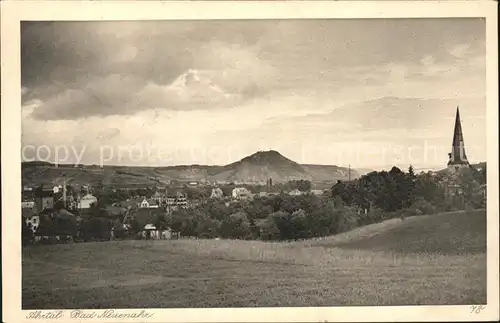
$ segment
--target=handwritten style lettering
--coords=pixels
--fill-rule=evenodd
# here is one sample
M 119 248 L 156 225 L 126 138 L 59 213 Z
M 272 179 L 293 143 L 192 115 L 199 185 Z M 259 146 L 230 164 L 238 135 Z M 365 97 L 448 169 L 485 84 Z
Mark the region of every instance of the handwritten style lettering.
M 38 311 L 32 311 L 31 313 L 30 311 L 26 317 L 28 319 L 54 319 L 59 319 L 63 317 L 63 312 L 61 311 L 50 311 L 46 312 Z

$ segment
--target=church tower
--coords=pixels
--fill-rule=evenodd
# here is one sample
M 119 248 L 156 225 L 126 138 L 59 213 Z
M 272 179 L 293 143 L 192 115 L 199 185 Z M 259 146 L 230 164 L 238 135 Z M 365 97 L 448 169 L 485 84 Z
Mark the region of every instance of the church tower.
M 455 123 L 452 146 L 452 150 L 449 154 L 448 169 L 451 171 L 457 171 L 462 168 L 469 167 L 469 163 L 465 152 L 465 148 L 462 130 L 459 111 L 458 105 L 457 107 Z

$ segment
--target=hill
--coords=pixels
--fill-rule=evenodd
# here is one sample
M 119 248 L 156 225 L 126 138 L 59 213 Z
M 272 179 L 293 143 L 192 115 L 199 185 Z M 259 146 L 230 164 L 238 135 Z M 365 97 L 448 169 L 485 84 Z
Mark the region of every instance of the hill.
M 239 161 L 224 167 L 224 174 L 228 175 L 225 180 L 239 182 L 251 181 L 252 182 L 266 182 L 270 177 L 276 182 L 283 182 L 291 180 L 297 180 L 301 179 L 306 180 L 313 180 L 313 177 L 299 164 L 283 156 L 276 151 L 270 150 L 272 151 L 266 151 L 258 152 Z
M 410 217 L 402 221 L 398 219 L 393 219 L 380 223 L 358 228 L 352 231 L 322 240 L 311 240 L 308 245 L 346 249 L 365 250 L 385 252 L 395 252 L 405 254 L 430 254 L 451 255 L 480 254 L 486 252 L 486 212 L 482 209 L 468 212 L 460 211 L 431 215 Z
M 22 176 L 23 184 L 38 185 L 44 183 L 61 183 L 65 178 L 69 184 L 94 184 L 101 183 L 105 185 L 123 186 L 128 185 L 159 185 L 174 181 L 204 181 L 213 182 L 222 181 L 226 182 L 265 183 L 270 177 L 275 183 L 301 179 L 316 182 L 332 182 L 349 179 L 347 168 L 330 165 L 303 165 L 295 162 L 285 157 L 278 152 L 272 151 L 261 151 L 230 164 L 223 166 L 191 165 L 184 165 L 165 167 L 149 167 L 107 166 L 99 167 L 95 165 L 89 166 L 59 165 L 59 167 L 48 163 L 22 163 Z M 351 170 L 351 179 L 356 178 L 360 176 L 355 170 Z

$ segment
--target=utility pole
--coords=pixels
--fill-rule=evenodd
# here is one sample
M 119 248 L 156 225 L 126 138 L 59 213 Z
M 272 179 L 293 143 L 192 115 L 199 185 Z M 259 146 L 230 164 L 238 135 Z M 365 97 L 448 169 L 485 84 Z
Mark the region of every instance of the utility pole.
M 351 178 L 351 167 L 349 163 L 348 170 L 349 168 L 348 173 L 348 179 L 350 182 Z
M 66 176 L 64 176 L 63 193 L 63 197 L 64 209 L 67 209 L 67 191 Z

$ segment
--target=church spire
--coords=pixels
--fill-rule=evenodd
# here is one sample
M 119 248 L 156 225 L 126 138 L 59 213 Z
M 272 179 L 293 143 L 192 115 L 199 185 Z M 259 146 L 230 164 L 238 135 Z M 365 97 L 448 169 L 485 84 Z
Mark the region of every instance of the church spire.
M 469 165 L 469 163 L 466 156 L 463 136 L 460 118 L 459 108 L 457 105 L 455 124 L 454 132 L 453 136 L 452 149 L 451 153 L 449 155 L 450 158 L 448 164 L 449 167 L 464 166 Z

